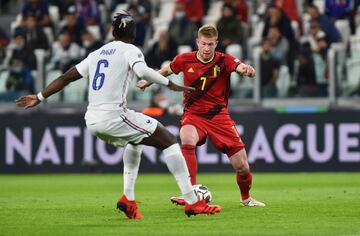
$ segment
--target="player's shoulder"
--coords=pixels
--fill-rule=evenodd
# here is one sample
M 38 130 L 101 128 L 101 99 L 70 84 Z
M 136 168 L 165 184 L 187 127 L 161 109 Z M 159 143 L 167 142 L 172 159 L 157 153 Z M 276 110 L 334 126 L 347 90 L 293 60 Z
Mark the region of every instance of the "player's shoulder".
M 196 58 L 196 52 L 194 51 L 190 51 L 192 52 L 187 52 L 179 54 L 176 56 L 184 60 L 191 60 Z

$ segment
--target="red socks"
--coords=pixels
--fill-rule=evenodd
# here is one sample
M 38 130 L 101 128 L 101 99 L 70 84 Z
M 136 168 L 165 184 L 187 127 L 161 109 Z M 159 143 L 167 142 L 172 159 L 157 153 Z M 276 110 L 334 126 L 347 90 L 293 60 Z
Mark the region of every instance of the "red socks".
M 249 172 L 245 174 L 241 174 L 237 172 L 236 176 L 237 182 L 237 183 L 240 189 L 241 195 L 242 200 L 248 199 L 250 197 L 250 193 L 249 193 L 251 188 L 252 180 L 252 176 L 251 172 Z
M 192 185 L 195 185 L 196 183 L 197 167 L 196 150 L 196 146 L 188 144 L 182 144 L 181 147 L 182 153 L 185 159 L 189 172 L 191 180 Z

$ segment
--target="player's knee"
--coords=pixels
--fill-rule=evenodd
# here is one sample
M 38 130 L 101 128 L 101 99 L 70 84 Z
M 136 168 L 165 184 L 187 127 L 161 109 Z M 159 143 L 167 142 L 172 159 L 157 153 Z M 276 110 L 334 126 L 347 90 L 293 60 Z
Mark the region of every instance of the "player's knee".
M 241 174 L 245 174 L 249 172 L 250 170 L 250 169 L 249 165 L 247 161 L 242 161 L 238 163 L 235 167 L 236 171 Z

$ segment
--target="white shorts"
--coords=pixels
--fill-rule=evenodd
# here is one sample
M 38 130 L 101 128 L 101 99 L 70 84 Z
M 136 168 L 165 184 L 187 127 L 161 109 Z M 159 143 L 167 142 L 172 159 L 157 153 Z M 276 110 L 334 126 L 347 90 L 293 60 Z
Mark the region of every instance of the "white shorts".
M 86 124 L 91 133 L 104 141 L 113 145 L 117 147 L 124 147 L 127 143 L 131 143 L 136 144 L 140 143 L 144 138 L 149 137 L 153 134 L 157 126 L 158 121 L 144 114 L 127 109 L 126 113 L 122 113 L 117 116 L 105 121 L 93 122 L 90 120 L 86 120 Z

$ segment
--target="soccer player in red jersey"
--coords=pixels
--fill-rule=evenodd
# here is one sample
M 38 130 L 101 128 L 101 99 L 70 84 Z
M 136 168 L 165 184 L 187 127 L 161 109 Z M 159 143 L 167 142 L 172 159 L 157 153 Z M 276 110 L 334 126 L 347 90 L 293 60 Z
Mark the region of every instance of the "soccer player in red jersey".
M 215 51 L 218 41 L 218 36 L 217 29 L 211 25 L 204 25 L 199 29 L 197 41 L 198 51 L 185 53 L 178 55 L 170 64 L 159 71 L 162 75 L 167 76 L 173 73 L 177 74 L 180 72 L 184 72 L 184 85 L 193 87 L 196 90 L 189 93 L 184 93 L 184 114 L 181 120 L 180 136 L 182 153 L 185 158 L 190 174 L 192 184 L 196 184 L 197 165 L 196 152 L 196 145 L 202 145 L 208 136 L 216 148 L 223 153 L 227 154 L 232 165 L 236 171 L 236 178 L 241 194 L 241 203 L 245 206 L 265 206 L 265 204 L 254 199 L 250 195 L 250 190 L 252 182 L 252 178 L 243 141 L 237 131 L 235 122 L 231 119 L 228 109 L 228 101 L 230 89 L 230 76 L 232 72 L 251 77 L 255 76 L 255 71 L 253 67 L 240 62 L 240 60 L 230 55 Z M 143 90 L 152 84 L 142 80 L 138 82 L 137 86 Z M 172 202 L 183 205 L 184 201 L 182 197 L 172 197 Z

